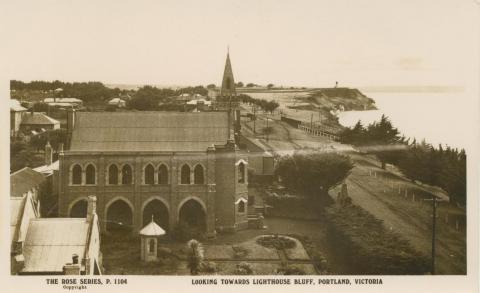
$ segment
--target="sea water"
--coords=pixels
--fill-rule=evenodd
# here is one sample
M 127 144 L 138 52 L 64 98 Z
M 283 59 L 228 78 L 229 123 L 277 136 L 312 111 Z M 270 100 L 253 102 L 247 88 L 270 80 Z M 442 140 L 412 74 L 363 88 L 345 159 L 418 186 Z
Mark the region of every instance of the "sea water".
M 403 93 L 381 92 L 362 92 L 366 95 L 374 99 L 379 110 L 363 111 L 346 111 L 339 114 L 339 122 L 344 126 L 351 127 L 361 120 L 364 126 L 379 120 L 384 113 L 391 120 L 393 125 L 405 136 L 420 141 L 424 139 L 429 143 L 436 145 L 440 144 L 444 145 L 448 145 L 455 148 L 465 148 L 472 143 L 472 139 L 476 139 L 476 135 L 478 127 L 476 124 L 477 121 L 475 117 L 477 103 L 464 92 L 413 92 Z

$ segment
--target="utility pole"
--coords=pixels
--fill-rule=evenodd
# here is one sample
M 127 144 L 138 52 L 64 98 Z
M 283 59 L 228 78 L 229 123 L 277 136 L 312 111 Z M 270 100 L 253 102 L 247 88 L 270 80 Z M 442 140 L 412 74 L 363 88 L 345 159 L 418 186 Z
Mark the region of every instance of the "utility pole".
M 266 117 L 266 130 L 265 128 L 266 134 L 266 140 L 268 143 L 269 139 L 269 134 L 268 123 L 269 119 L 270 118 Z
M 436 249 L 435 245 L 436 237 L 436 219 L 437 197 L 434 195 L 432 195 L 432 199 L 423 199 L 426 201 L 432 201 L 432 233 L 431 262 L 431 274 L 435 276 L 435 261 Z
M 253 105 L 253 131 L 255 135 L 256 133 L 256 105 Z

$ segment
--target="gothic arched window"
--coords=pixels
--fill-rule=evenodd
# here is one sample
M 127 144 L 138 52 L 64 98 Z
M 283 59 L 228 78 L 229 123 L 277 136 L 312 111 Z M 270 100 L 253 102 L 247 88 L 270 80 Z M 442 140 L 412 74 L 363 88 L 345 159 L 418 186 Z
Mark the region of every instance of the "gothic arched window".
M 181 171 L 181 184 L 190 184 L 190 167 L 186 164 L 182 166 Z
M 245 204 L 243 200 L 241 200 L 238 204 L 238 212 L 240 213 L 244 213 L 245 211 Z
M 145 184 L 154 184 L 154 178 L 155 176 L 154 171 L 154 167 L 150 164 L 149 164 L 145 167 L 144 174 L 144 178 Z
M 76 164 L 72 169 L 72 184 L 74 184 L 78 185 L 82 184 L 82 169 L 80 165 Z
M 240 162 L 239 166 L 238 164 L 238 182 L 241 183 L 245 183 L 246 174 L 245 165 L 243 162 Z
M 96 173 L 95 168 L 92 164 L 88 164 L 86 168 L 86 184 L 88 184 L 92 185 L 96 183 Z
M 198 164 L 194 169 L 194 184 L 204 184 L 204 170 L 202 165 Z
M 108 184 L 113 185 L 119 184 L 118 183 L 118 167 L 114 164 L 113 164 L 109 166 L 108 173 Z
M 148 244 L 149 249 L 149 253 L 154 253 L 155 243 L 154 239 L 150 239 L 149 242 L 149 246 Z
M 130 165 L 127 164 L 123 166 L 122 171 L 122 184 L 127 185 L 133 184 L 132 183 L 132 169 Z
M 163 164 L 158 168 L 158 184 L 168 184 L 168 171 L 167 167 Z

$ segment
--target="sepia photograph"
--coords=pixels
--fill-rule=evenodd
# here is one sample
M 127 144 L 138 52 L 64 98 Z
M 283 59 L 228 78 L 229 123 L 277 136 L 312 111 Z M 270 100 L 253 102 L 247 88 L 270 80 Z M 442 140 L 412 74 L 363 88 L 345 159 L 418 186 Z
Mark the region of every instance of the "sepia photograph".
M 10 201 L 3 204 L 5 264 L 10 264 L 5 276 L 12 285 L 32 280 L 44 290 L 72 291 L 132 289 L 141 287 L 143 275 L 159 287 L 165 280 L 182 282 L 181 289 L 169 287 L 168 291 L 223 290 L 239 285 L 254 291 L 283 287 L 289 290 L 386 290 L 401 280 L 411 280 L 412 292 L 458 289 L 454 292 L 478 292 L 478 232 L 479 68 L 480 64 L 479 3 L 473 0 L 449 1 L 346 1 L 213 1 L 49 1 L 7 1 L 0 3 L 6 64 L 1 81 L 5 88 L 1 103 L 10 134 L 4 133 L 5 175 L 1 182 Z M 441 280 L 450 280 L 443 289 Z

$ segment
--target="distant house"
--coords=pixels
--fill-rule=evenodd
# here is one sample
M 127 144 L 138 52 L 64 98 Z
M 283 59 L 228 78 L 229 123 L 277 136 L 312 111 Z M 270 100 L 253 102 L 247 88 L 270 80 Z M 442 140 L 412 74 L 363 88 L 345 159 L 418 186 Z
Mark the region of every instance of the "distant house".
M 10 101 L 10 120 L 11 118 L 10 127 L 10 136 L 15 136 L 19 133 L 20 127 L 20 125 L 22 121 L 22 117 L 26 112 L 28 110 L 21 106 L 20 102 L 18 100 L 12 99 Z
M 108 103 L 109 105 L 114 106 L 121 108 L 124 108 L 126 106 L 126 102 L 123 100 L 119 98 L 115 98 L 111 99 Z
M 31 131 L 35 131 L 36 133 L 41 132 L 48 130 L 59 129 L 60 127 L 60 122 L 48 116 L 42 112 L 32 112 L 22 115 L 22 120 L 20 126 L 20 130 L 26 133 L 31 133 Z
M 65 107 L 70 107 L 77 108 L 83 106 L 83 102 L 81 99 L 73 98 L 44 98 L 43 102 L 50 105 L 50 106 Z

